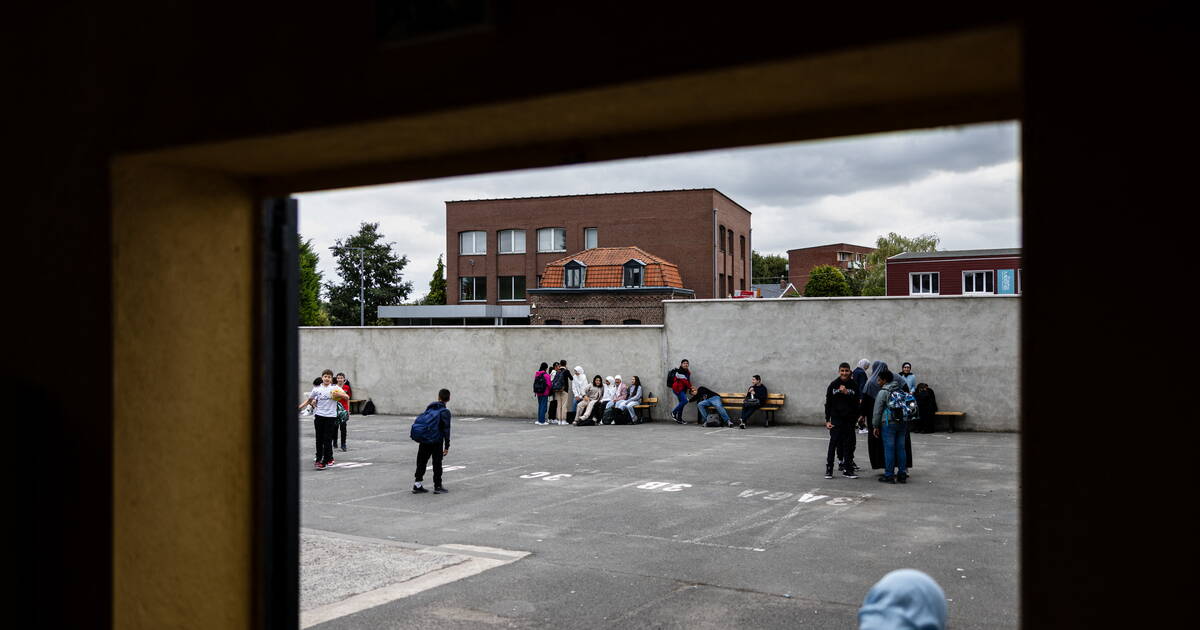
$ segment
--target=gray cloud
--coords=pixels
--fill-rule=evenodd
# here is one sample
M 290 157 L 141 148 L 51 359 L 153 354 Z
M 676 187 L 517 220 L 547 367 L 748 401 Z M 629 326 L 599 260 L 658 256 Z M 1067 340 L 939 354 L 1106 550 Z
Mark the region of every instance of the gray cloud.
M 838 242 L 872 245 L 876 237 L 891 231 L 906 234 L 936 233 L 946 250 L 1020 246 L 1019 152 L 1017 123 L 1003 123 L 618 161 L 305 194 L 300 196 L 302 236 L 313 239 L 327 281 L 335 274 L 327 249 L 337 239 L 351 235 L 362 221 L 379 222 L 381 230 L 411 261 L 404 278 L 414 282 L 414 298 L 424 295 L 438 255 L 445 251 L 444 202 L 450 200 L 716 187 L 753 213 L 753 245 L 757 251 L 781 253 L 789 249 Z

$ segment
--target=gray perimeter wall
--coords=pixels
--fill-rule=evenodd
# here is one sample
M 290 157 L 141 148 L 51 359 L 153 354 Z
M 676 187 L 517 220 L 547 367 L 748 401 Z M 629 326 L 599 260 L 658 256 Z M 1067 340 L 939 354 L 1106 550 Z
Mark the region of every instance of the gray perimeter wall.
M 823 391 L 843 360 L 854 365 L 858 359 L 883 360 L 897 373 L 902 362 L 911 362 L 919 380 L 935 389 L 941 410 L 967 411 L 961 428 L 986 431 L 1018 430 L 1019 297 L 946 297 L 904 297 L 756 300 L 696 300 L 667 302 L 664 326 L 438 327 L 301 328 L 301 393 L 311 388 L 311 382 L 325 367 L 348 374 L 358 398 L 371 397 L 380 413 L 415 415 L 445 386 L 452 391 L 451 408 L 459 415 L 535 417 L 532 376 L 539 363 L 565 358 L 571 366 L 582 365 L 589 375 L 640 375 L 647 389 L 661 398 L 653 417 L 667 418 L 671 407 L 664 374 L 684 357 L 691 361 L 695 382 L 720 392 L 744 391 L 751 374 L 761 374 L 770 391 L 788 394 L 787 405 L 776 416 L 781 423 L 823 423 Z

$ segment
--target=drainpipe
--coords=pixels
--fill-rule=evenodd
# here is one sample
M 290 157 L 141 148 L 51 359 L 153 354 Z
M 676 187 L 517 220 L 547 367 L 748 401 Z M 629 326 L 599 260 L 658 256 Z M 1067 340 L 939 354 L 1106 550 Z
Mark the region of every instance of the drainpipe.
M 721 297 L 716 292 L 718 289 L 717 277 L 718 271 L 717 259 L 718 251 L 717 243 L 718 235 L 718 226 L 717 213 L 718 209 L 714 207 L 712 213 L 713 218 L 712 223 L 712 241 L 714 245 L 711 258 L 713 263 L 712 282 L 712 292 L 714 297 Z

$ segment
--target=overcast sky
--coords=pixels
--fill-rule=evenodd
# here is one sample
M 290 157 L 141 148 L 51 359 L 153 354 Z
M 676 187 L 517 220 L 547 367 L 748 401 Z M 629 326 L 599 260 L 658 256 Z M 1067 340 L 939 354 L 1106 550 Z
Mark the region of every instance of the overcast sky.
M 1003 123 L 694 153 L 339 190 L 299 195 L 301 235 L 313 240 L 325 282 L 338 279 L 328 247 L 356 232 L 361 222 L 379 222 L 381 231 L 410 261 L 403 278 L 414 283 L 410 300 L 424 296 L 438 257 L 445 250 L 445 201 L 456 200 L 701 188 L 716 188 L 752 212 L 753 250 L 784 255 L 788 249 L 843 242 L 871 247 L 877 237 L 892 231 L 905 235 L 935 234 L 941 238 L 940 250 L 1020 247 L 1019 149 L 1017 123 Z

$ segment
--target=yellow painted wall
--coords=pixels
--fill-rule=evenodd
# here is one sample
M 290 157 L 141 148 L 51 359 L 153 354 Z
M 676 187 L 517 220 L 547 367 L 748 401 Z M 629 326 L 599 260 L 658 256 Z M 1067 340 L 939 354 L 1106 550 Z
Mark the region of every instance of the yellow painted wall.
M 246 184 L 213 172 L 140 165 L 133 159 L 114 164 L 113 213 L 114 372 L 113 559 L 113 623 L 118 628 L 245 628 L 251 624 L 253 496 L 251 360 L 252 356 L 255 199 Z

